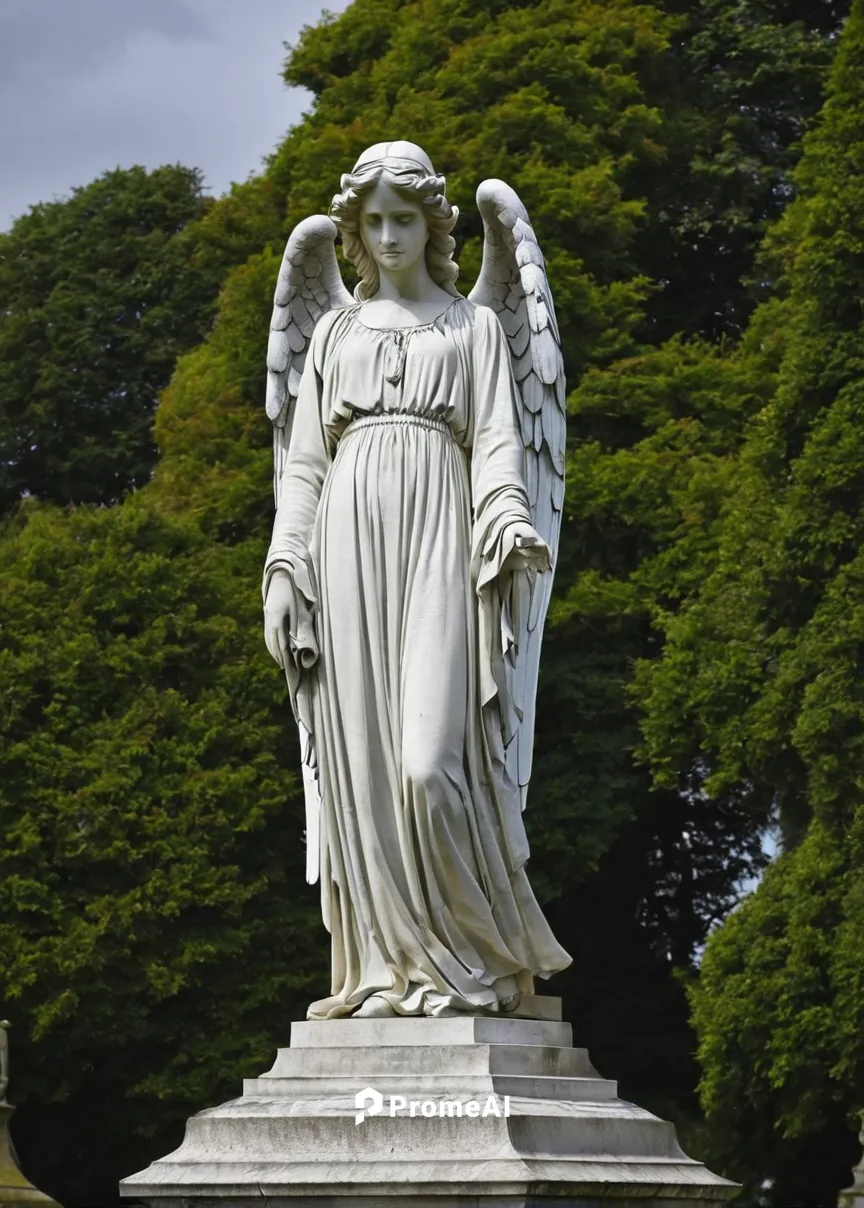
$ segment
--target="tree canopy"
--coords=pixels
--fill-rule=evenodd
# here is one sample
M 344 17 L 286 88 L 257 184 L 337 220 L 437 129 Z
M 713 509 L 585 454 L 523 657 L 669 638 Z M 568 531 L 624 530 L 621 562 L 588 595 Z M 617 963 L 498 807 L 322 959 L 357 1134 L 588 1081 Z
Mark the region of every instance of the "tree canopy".
M 59 503 L 112 503 L 147 481 L 157 456 L 151 428 L 160 389 L 166 387 L 178 355 L 201 341 L 213 317 L 219 274 L 197 260 L 184 231 L 204 214 L 212 202 L 203 195 L 200 173 L 177 165 L 146 172 L 142 167 L 110 171 L 65 199 L 36 205 L 0 237 L 0 512 L 9 510 L 24 494 Z
M 821 119 L 805 139 L 802 159 L 794 174 L 797 195 L 771 233 L 763 254 L 777 276 L 777 294 L 757 310 L 739 356 L 762 363 L 773 387 L 767 403 L 754 414 L 736 463 L 736 485 L 723 507 L 715 558 L 685 607 L 670 623 L 663 658 L 643 667 L 645 749 L 663 780 L 695 758 L 706 766 L 705 788 L 712 796 L 740 793 L 766 818 L 776 812 L 783 832 L 785 851 L 759 888 L 709 941 L 693 1000 L 704 1069 L 703 1096 L 717 1136 L 746 1179 L 770 1174 L 777 1202 L 821 1203 L 838 1186 L 855 1155 L 843 1122 L 864 1108 L 864 1062 L 860 949 L 862 932 L 861 749 L 863 715 L 861 606 L 863 462 L 861 453 L 864 221 L 861 185 L 864 156 L 864 6 L 856 3 L 839 45 Z

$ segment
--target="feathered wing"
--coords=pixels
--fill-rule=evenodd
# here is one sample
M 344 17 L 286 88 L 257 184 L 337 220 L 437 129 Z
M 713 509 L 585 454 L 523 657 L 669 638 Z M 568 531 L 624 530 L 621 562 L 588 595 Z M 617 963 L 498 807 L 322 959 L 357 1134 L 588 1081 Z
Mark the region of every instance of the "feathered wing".
M 273 425 L 274 493 L 278 509 L 282 473 L 289 451 L 292 426 L 301 377 L 315 326 L 324 314 L 352 303 L 353 299 L 342 282 L 335 251 L 336 227 L 327 216 L 315 215 L 301 222 L 290 235 L 282 261 L 275 291 L 267 355 L 266 412 Z M 307 881 L 314 883 L 318 876 L 318 834 L 320 810 L 320 788 L 307 675 L 303 677 L 297 667 L 286 667 L 292 701 L 298 725 L 306 806 Z
M 335 252 L 336 226 L 325 215 L 315 215 L 298 224 L 289 238 L 282 261 L 275 291 L 267 355 L 266 412 L 273 425 L 274 445 L 274 491 L 277 507 L 279 502 L 279 483 L 290 443 L 291 429 L 300 380 L 314 329 L 320 318 L 329 311 L 351 304 L 354 300 L 342 281 Z
M 550 547 L 554 567 L 557 557 L 563 507 L 566 439 L 565 381 L 560 337 L 543 257 L 526 211 L 516 192 L 501 180 L 491 179 L 481 183 L 476 197 L 484 225 L 485 239 L 481 273 L 469 299 L 495 311 L 508 340 L 515 380 L 518 388 L 519 417 L 525 453 L 525 476 L 534 527 Z M 508 686 L 521 721 L 506 750 L 508 771 L 521 788 L 523 810 L 532 766 L 536 700 L 542 633 L 552 589 L 552 573 L 521 576 L 513 619 L 516 641 L 508 659 Z

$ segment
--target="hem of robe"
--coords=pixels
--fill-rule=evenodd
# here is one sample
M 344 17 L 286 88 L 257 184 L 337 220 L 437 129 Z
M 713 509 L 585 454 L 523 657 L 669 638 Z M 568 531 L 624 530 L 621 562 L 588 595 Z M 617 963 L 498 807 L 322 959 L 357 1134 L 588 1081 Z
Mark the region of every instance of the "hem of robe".
M 307 1020 L 314 1021 L 351 1017 L 370 997 L 378 997 L 389 1004 L 397 1017 L 436 1017 L 458 1015 L 489 1016 L 501 1017 L 511 1015 L 522 995 L 533 993 L 533 978 L 521 974 L 500 978 L 490 987 L 472 994 L 444 993 L 427 986 L 412 986 L 407 994 L 381 988 L 354 992 L 348 995 L 333 995 L 312 1003 L 307 1010 Z M 542 971 L 533 975 L 546 980 L 559 970 Z M 508 1010 L 501 1004 L 515 1000 L 514 1006 Z

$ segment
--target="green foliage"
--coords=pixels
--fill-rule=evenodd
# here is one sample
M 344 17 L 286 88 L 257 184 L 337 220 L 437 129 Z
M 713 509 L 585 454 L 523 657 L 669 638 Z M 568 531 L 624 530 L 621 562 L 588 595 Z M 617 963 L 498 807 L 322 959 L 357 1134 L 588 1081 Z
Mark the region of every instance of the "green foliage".
M 519 5 L 469 0 L 413 0 L 409 3 L 356 2 L 338 19 L 307 30 L 286 67 L 286 82 L 314 87 L 319 101 L 310 117 L 290 133 L 273 160 L 270 173 L 290 192 L 289 222 L 326 207 L 338 183 L 333 165 L 351 163 L 367 144 L 410 134 L 428 150 L 438 170 L 448 175 L 448 193 L 462 210 L 460 263 L 468 286 L 480 263 L 482 226 L 473 201 L 477 184 L 486 177 L 503 176 L 515 187 L 540 231 L 555 281 L 557 306 L 569 319 L 563 326 L 569 374 L 575 377 L 586 364 L 621 355 L 633 347 L 628 333 L 640 316 L 647 283 L 634 266 L 630 246 L 645 205 L 644 197 L 625 197 L 626 177 L 639 165 L 656 164 L 665 154 L 657 142 L 661 116 L 647 95 L 645 81 L 659 66 L 676 24 L 652 6 L 623 1 L 545 0 Z
M 0 948 L 4 955 L 3 1000 L 26 1029 L 16 1029 L 16 1139 L 23 1163 L 69 1205 L 113 1202 L 117 1178 L 176 1144 L 182 1120 L 208 1101 L 232 1096 L 245 1073 L 268 1066 L 275 1046 L 327 976 L 327 946 L 313 890 L 304 893 L 303 816 L 294 731 L 284 685 L 262 646 L 259 583 L 272 513 L 269 432 L 257 405 L 262 387 L 260 351 L 278 259 L 264 253 L 234 271 L 222 291 L 219 319 L 209 341 L 181 360 L 159 410 L 157 429 L 164 454 L 150 483 L 110 510 L 81 507 L 64 513 L 28 499 L 0 533 L 0 832 Z M 201 256 L 223 271 L 274 226 L 274 189 L 255 189 L 260 205 L 238 207 L 238 190 L 212 209 L 193 233 Z M 99 1088 L 83 1115 L 77 1102 L 93 1077 Z M 48 1157 L 42 1142 L 46 1128 L 63 1136 Z
M 711 761 L 710 789 L 718 791 L 747 781 L 770 787 L 794 827 L 800 824 L 802 807 L 820 809 L 828 818 L 843 819 L 844 803 L 857 804 L 856 760 L 842 757 L 860 722 L 854 674 L 848 660 L 856 658 L 861 510 L 864 464 L 857 432 L 861 407 L 862 269 L 864 206 L 859 185 L 864 139 L 860 18 L 856 13 L 844 36 L 823 121 L 809 138 L 797 177 L 801 192 L 770 239 L 769 250 L 783 266 L 782 299 L 767 303 L 755 317 L 745 348 L 775 374 L 776 390 L 754 418 L 736 472 L 736 488 L 724 516 L 716 565 L 687 609 L 670 624 L 670 641 L 662 663 L 644 671 L 649 698 L 646 749 L 659 768 L 672 768 L 697 751 Z M 831 667 L 830 684 L 817 671 L 821 663 Z
M 849 1182 L 849 1171 L 858 1156 L 855 1138 L 847 1129 L 849 1107 L 864 1108 L 864 975 L 860 959 L 864 937 L 861 819 L 851 842 L 816 823 L 798 848 L 781 856 L 758 887 L 709 942 L 699 980 L 691 991 L 695 1024 L 700 1034 L 700 1058 L 704 1067 L 703 1098 L 719 1159 L 755 1194 L 764 1178 L 772 1180 L 771 1204 L 824 1204 Z
M 573 396 L 574 423 L 595 435 L 574 447 L 568 474 L 568 522 L 559 576 L 564 581 L 551 613 L 556 725 L 541 728 L 541 742 L 559 733 L 560 788 L 551 801 L 569 802 L 570 816 L 562 827 L 584 859 L 590 824 L 570 825 L 575 802 L 585 800 L 595 808 L 594 823 L 604 852 L 621 823 L 639 813 L 665 831 L 668 810 L 681 820 L 678 784 L 671 782 L 668 793 L 653 792 L 644 771 L 621 760 L 621 751 L 632 751 L 638 742 L 638 720 L 627 690 L 634 660 L 657 651 L 657 622 L 694 588 L 717 539 L 718 516 L 731 487 L 731 462 L 746 416 L 764 401 L 765 383 L 746 360 L 725 359 L 707 344 L 677 341 L 587 376 Z M 685 793 L 694 817 L 680 829 L 704 837 L 727 872 L 696 906 L 691 899 L 681 923 L 692 930 L 675 942 L 666 922 L 659 932 L 686 964 L 712 923 L 729 909 L 739 879 L 758 861 L 756 832 L 746 814 L 705 810 L 698 794 Z M 679 836 L 663 854 L 675 867 L 685 846 Z M 550 825 L 550 801 L 544 790 L 541 824 Z M 657 879 L 676 878 L 659 858 Z M 652 915 L 661 896 L 658 888 L 644 909 Z M 586 739 L 593 734 L 597 742 L 586 759 Z M 585 790 L 572 793 L 580 778 L 590 778 Z M 537 782 L 544 785 L 544 762 L 541 757 Z
M 28 1037 L 16 1037 L 16 1088 L 23 1105 L 19 1136 L 22 1158 L 31 1156 L 27 1104 L 66 1105 L 63 1143 L 52 1158 L 31 1152 L 46 1186 L 63 1188 L 65 1200 L 91 1204 L 109 1195 L 116 1170 L 167 1144 L 165 1122 L 175 1123 L 218 1092 L 229 1096 L 244 1070 L 267 1066 L 282 1018 L 296 1015 L 327 971 L 312 894 L 299 901 L 296 887 L 303 884 L 302 815 L 282 686 L 261 650 L 259 609 L 254 588 L 263 552 L 260 538 L 220 547 L 191 515 L 160 514 L 145 490 L 114 510 L 79 509 L 69 516 L 33 503 L 0 543 L 0 684 L 0 813 L 4 836 L 0 856 L 0 949 L 3 953 L 3 996 L 16 1020 L 28 1020 Z M 70 1170 L 70 1153 L 96 1142 L 109 1157 L 101 1169 Z M 80 1114 L 77 1103 L 91 1079 L 98 1078 L 96 1118 Z
M 677 71 L 669 84 L 664 111 L 668 152 L 664 173 L 651 181 L 648 220 L 639 242 L 640 262 L 664 287 L 648 311 L 653 339 L 684 333 L 739 335 L 753 307 L 753 255 L 768 225 L 782 213 L 792 194 L 791 172 L 798 160 L 800 138 L 821 106 L 823 84 L 838 30 L 849 9 L 848 0 L 705 0 L 695 4 L 668 0 L 663 7 L 688 16 L 677 48 Z
M 157 456 L 151 430 L 158 393 L 166 385 L 178 355 L 201 340 L 211 322 L 220 273 L 197 261 L 187 228 L 208 209 L 198 172 L 177 165 L 146 172 L 142 167 L 110 171 L 64 200 L 35 206 L 0 237 L 0 513 L 9 510 L 25 493 L 61 504 L 86 502 L 111 503 L 146 482 Z
M 641 664 L 644 750 L 660 783 L 672 784 L 687 764 L 703 768 L 705 790 L 718 801 L 737 793 L 757 818 L 779 813 L 787 851 L 753 895 L 710 939 L 693 1001 L 704 1070 L 703 1097 L 717 1152 L 727 1155 L 752 1187 L 767 1173 L 774 1177 L 771 1204 L 824 1203 L 846 1181 L 855 1146 L 847 1129 L 864 1104 L 860 963 L 852 954 L 861 941 L 861 773 L 864 694 L 861 687 L 864 462 L 861 455 L 864 213 L 860 183 L 864 164 L 864 6 L 856 2 L 839 47 L 823 115 L 806 140 L 795 179 L 799 194 L 768 238 L 763 259 L 778 275 L 778 295 L 758 310 L 741 349 L 773 384 L 769 400 L 751 419 L 720 519 L 715 554 L 680 611 L 666 621 L 667 642 L 662 659 Z

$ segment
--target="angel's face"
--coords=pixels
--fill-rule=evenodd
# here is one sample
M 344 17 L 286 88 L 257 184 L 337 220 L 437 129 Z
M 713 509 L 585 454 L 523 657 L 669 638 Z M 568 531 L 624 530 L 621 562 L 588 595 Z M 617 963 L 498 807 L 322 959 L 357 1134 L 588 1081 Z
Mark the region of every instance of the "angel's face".
M 392 273 L 412 268 L 424 256 L 429 234 L 422 203 L 415 201 L 396 190 L 382 178 L 378 181 L 373 189 L 363 197 L 360 218 L 360 232 L 363 243 L 382 271 Z

